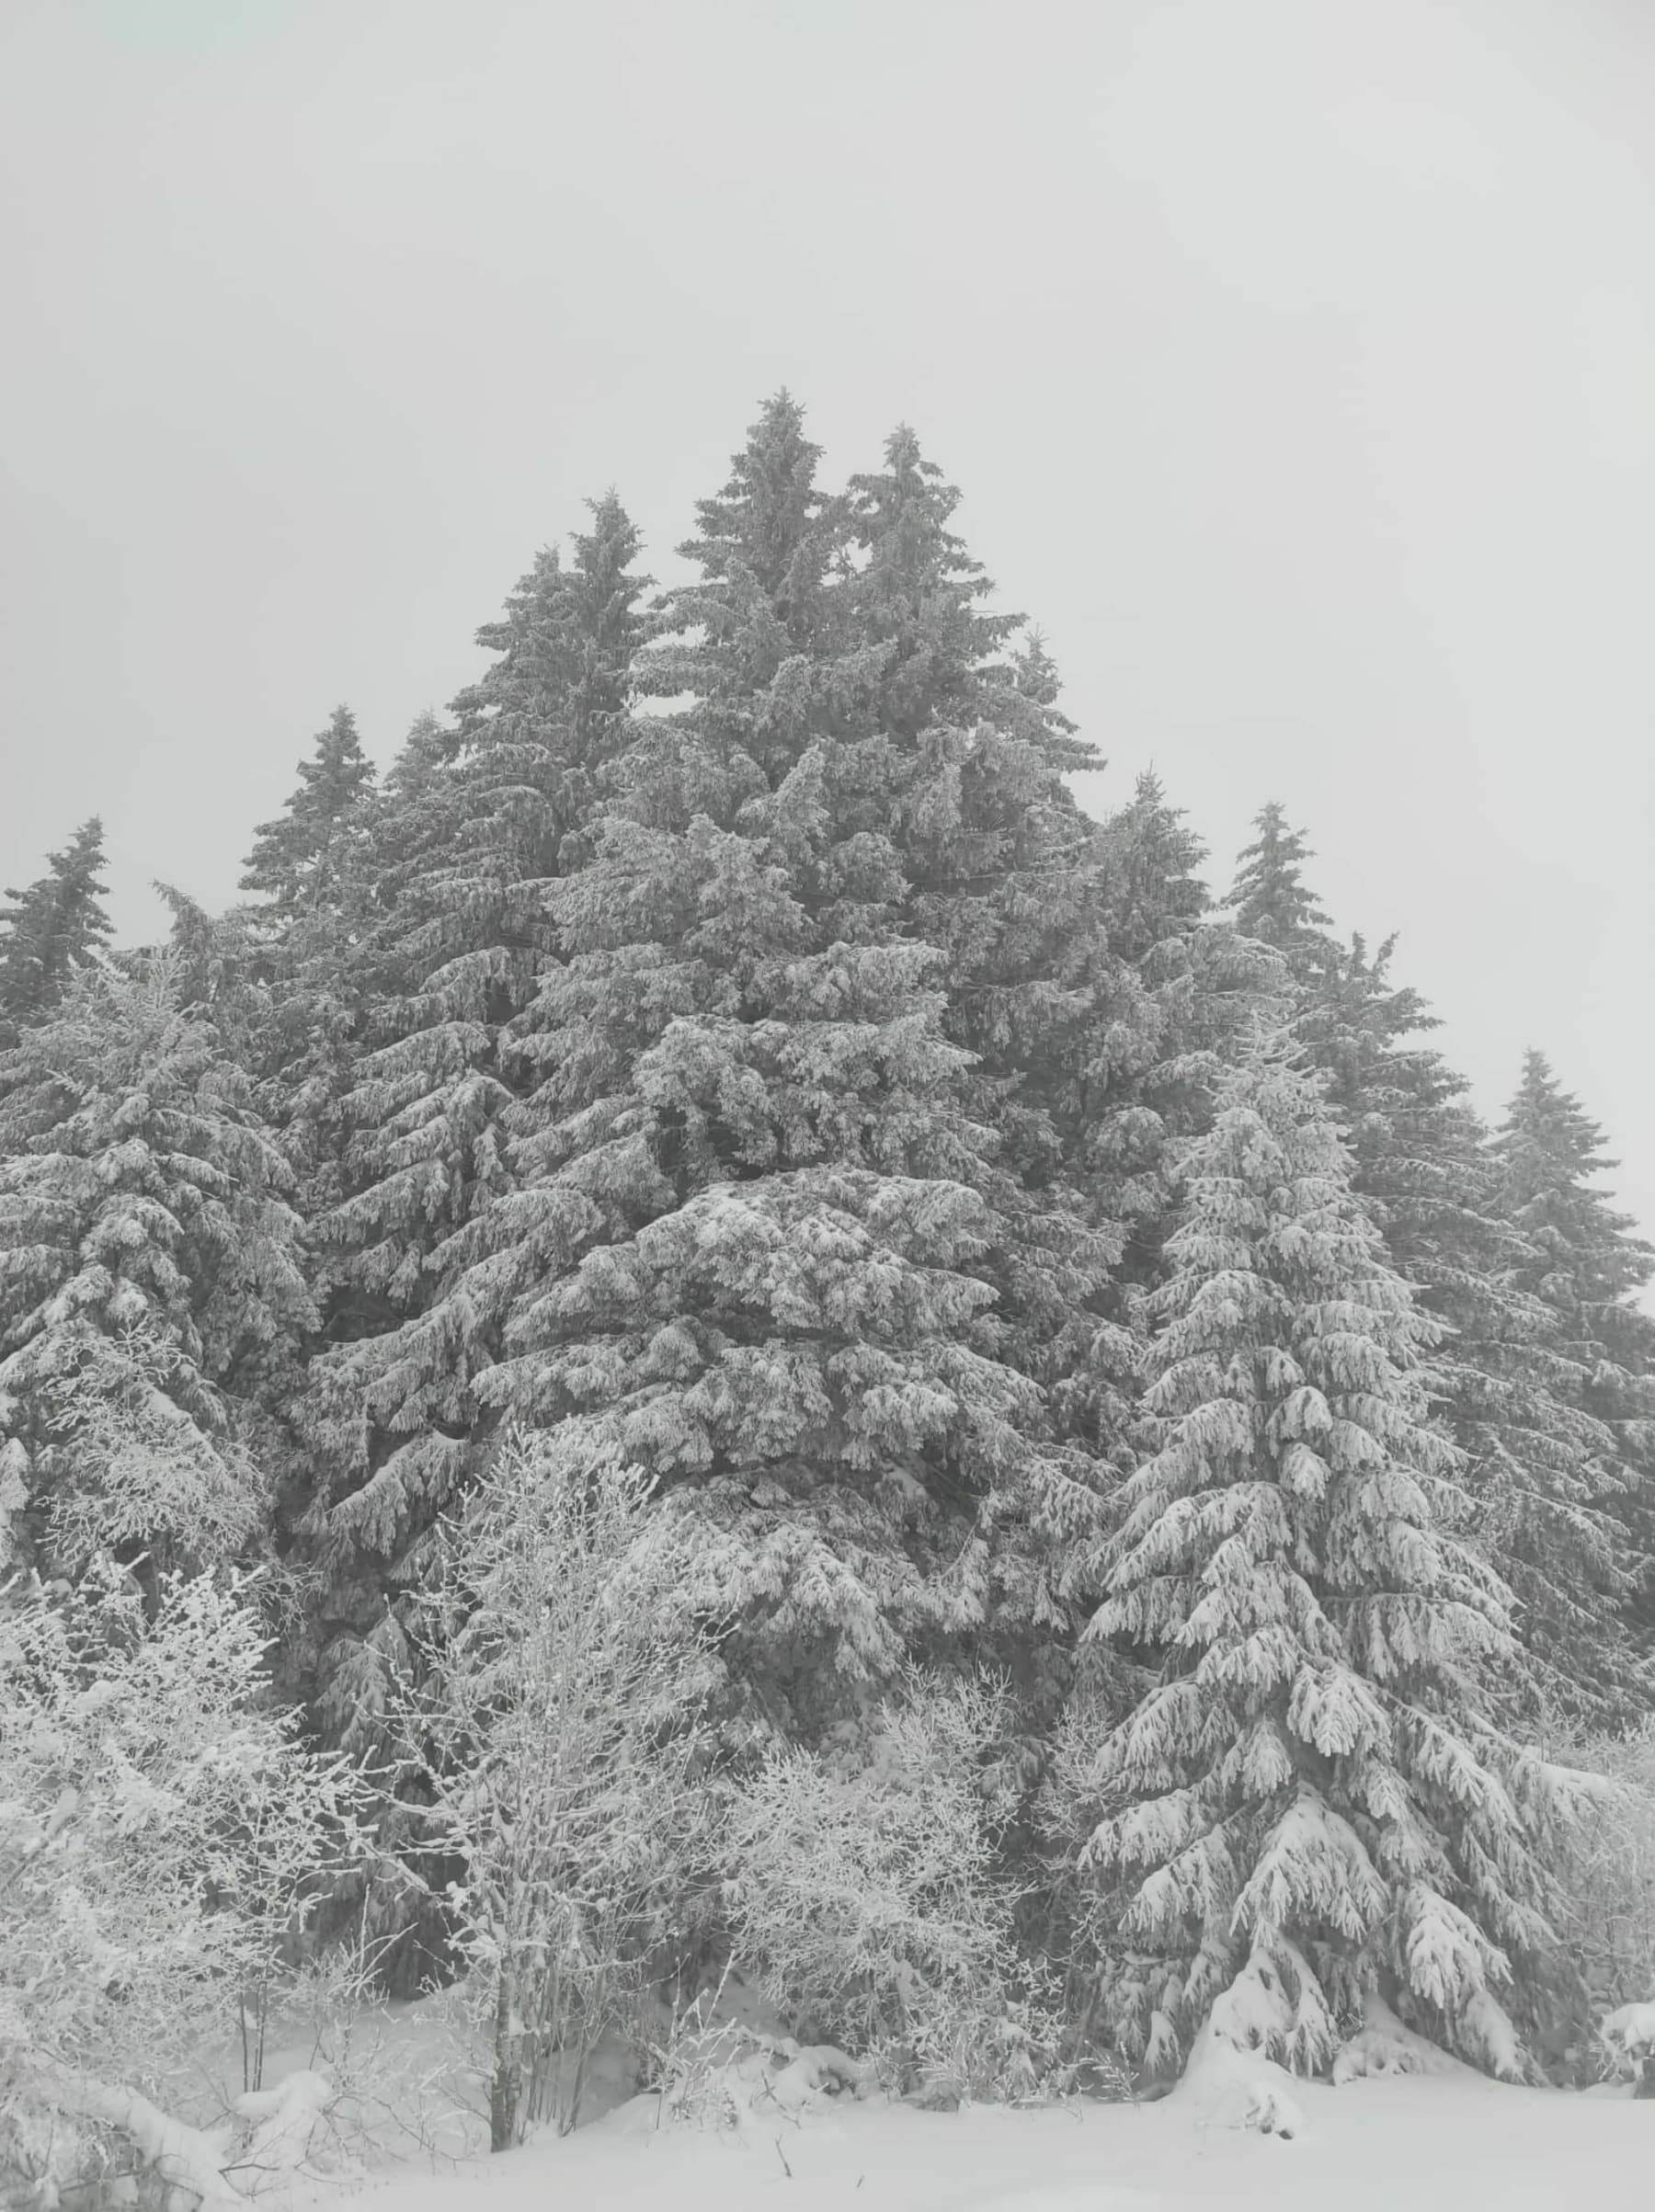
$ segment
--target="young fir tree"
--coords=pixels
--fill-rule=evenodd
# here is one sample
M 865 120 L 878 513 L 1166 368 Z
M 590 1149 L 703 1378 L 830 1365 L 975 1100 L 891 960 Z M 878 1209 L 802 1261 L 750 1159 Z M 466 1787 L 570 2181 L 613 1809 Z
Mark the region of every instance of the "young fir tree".
M 360 1133 L 348 1110 L 360 1063 L 383 1041 L 386 1010 L 405 1002 L 418 962 L 409 963 L 428 878 L 450 862 L 459 831 L 458 735 L 428 712 L 417 719 L 382 783 L 361 793 L 351 821 L 351 836 L 337 848 L 325 899 L 290 913 L 280 922 L 270 994 L 270 1017 L 259 1061 L 269 1110 L 301 1179 L 302 1210 L 308 1224 L 325 1220 L 359 1185 L 349 1155 Z M 353 1308 L 349 1254 L 325 1246 L 312 1256 L 318 1291 L 335 1334 L 352 1335 L 395 1319 L 394 1310 L 377 1303 Z
M 96 965 L 112 932 L 104 906 L 102 822 L 94 815 L 80 827 L 68 847 L 49 856 L 47 873 L 25 890 L 9 889 L 6 895 L 17 903 L 0 913 L 0 1044 L 14 1040 L 18 1029 L 46 1017 L 63 998 L 79 974 Z
M 1283 832 L 1278 810 L 1266 809 L 1238 895 L 1249 925 L 1287 948 L 1295 1036 L 1328 1078 L 1330 1102 L 1353 1146 L 1353 1184 L 1384 1234 L 1390 1260 L 1447 1331 L 1432 1362 L 1432 1391 L 1467 1456 L 1465 1484 L 1476 1541 L 1512 1589 L 1523 1663 L 1502 1677 L 1502 1705 L 1513 1717 L 1619 1727 L 1646 1707 L 1651 1688 L 1629 1640 L 1624 1610 L 1634 1566 L 1604 1487 L 1614 1442 L 1583 1406 L 1558 1317 L 1535 1292 L 1537 1251 L 1501 1200 L 1482 1124 L 1466 1101 L 1467 1085 L 1420 1036 L 1438 1025 L 1417 993 L 1390 980 L 1391 941 L 1372 956 L 1360 935 L 1345 946 L 1318 931 L 1319 910 L 1302 882 L 1303 838 Z
M 1266 944 L 1215 915 L 1206 884 L 1197 872 L 1207 852 L 1153 771 L 1139 777 L 1132 801 L 1103 824 L 1106 923 L 1112 946 L 1130 963 L 1143 997 L 1142 1038 L 1136 1054 L 1118 1053 L 1109 1089 L 1114 1111 L 1095 1114 L 1088 1141 L 1091 1155 L 1116 1180 L 1115 1204 L 1132 1230 L 1121 1273 L 1129 1283 L 1145 1286 L 1158 1278 L 1159 1250 L 1170 1224 L 1175 1148 L 1210 1124 L 1214 1093 L 1267 1001 L 1273 1006 L 1290 987 L 1284 962 Z
M 1524 1665 L 1505 1679 L 1508 1705 L 1530 1722 L 1545 1715 L 1588 1726 L 1620 1726 L 1647 1707 L 1650 1688 L 1629 1641 L 1622 1606 L 1628 1587 L 1627 1533 L 1612 1512 L 1614 1439 L 1585 1409 L 1560 1318 L 1537 1291 L 1542 1255 L 1501 1195 L 1483 1126 L 1466 1100 L 1467 1085 L 1419 1035 L 1439 1025 L 1416 993 L 1389 980 L 1390 941 L 1370 957 L 1360 936 L 1330 952 L 1304 995 L 1294 1032 L 1328 1077 L 1328 1100 L 1353 1144 L 1354 1185 L 1384 1233 L 1390 1259 L 1447 1332 L 1432 1361 L 1433 1392 L 1467 1458 L 1465 1482 L 1478 1541 L 1512 1589 Z
M 362 809 L 373 788 L 374 769 L 362 748 L 351 710 L 341 704 L 315 741 L 313 758 L 299 764 L 299 782 L 280 817 L 259 826 L 242 881 L 242 888 L 266 895 L 284 918 L 329 903 L 341 872 L 349 867 L 348 850 L 359 835 Z
M 1538 1465 L 1506 1455 L 1484 1470 L 1484 1480 L 1502 1509 L 1504 1550 L 1518 1566 L 1520 1590 L 1563 1705 L 1591 1719 L 1636 1723 L 1649 1710 L 1650 1591 L 1655 1564 L 1655 1322 L 1635 1301 L 1655 1269 L 1655 1252 L 1592 1180 L 1615 1166 L 1603 1155 L 1603 1132 L 1557 1080 L 1543 1055 L 1527 1053 L 1522 1080 L 1492 1149 L 1497 1178 L 1493 1210 L 1521 1232 L 1528 1249 L 1514 1271 L 1514 1286 L 1541 1306 L 1547 1325 L 1520 1353 L 1550 1401 L 1545 1436 L 1552 1450 Z M 1636 1625 L 1638 1653 L 1629 1652 L 1623 1630 Z M 1558 1573 L 1559 1559 L 1580 1563 L 1570 1579 Z
M 1055 828 L 1019 825 L 1016 783 L 1049 748 L 1040 792 L 1067 836 L 1077 826 L 1056 800 L 1058 732 L 1012 668 L 991 678 L 979 667 L 1004 634 L 938 520 L 930 477 L 906 437 L 892 443 L 893 475 L 835 503 L 819 498 L 799 408 L 784 393 L 769 405 L 689 547 L 701 576 L 669 598 L 638 677 L 645 692 L 691 703 L 636 722 L 587 864 L 552 893 L 564 955 L 511 1034 L 534 1087 L 508 1117 L 523 1182 L 489 1212 L 476 1260 L 456 1287 L 469 1314 L 504 1314 L 504 1361 L 475 1379 L 478 1398 L 534 1426 L 571 1425 L 658 1478 L 695 1533 L 699 1602 L 732 1625 L 725 1650 L 745 1687 L 784 1725 L 812 1727 L 921 1648 L 1059 1615 L 1034 1527 L 1085 1510 L 1074 1457 L 1055 1445 L 1025 1355 L 1016 1276 L 1045 1227 L 983 1115 L 991 1100 L 950 1027 L 949 968 L 990 988 L 990 952 L 951 937 L 976 876 L 989 947 L 1003 929 L 990 895 L 1051 895 Z M 1047 1194 L 1041 1206 L 1063 1226 L 1055 1266 L 1100 1276 L 1107 1258 L 1079 1210 Z M 972 742 L 1000 766 L 975 791 Z
M 358 970 L 367 921 L 377 909 L 381 856 L 371 851 L 368 831 L 376 811 L 374 775 L 348 708 L 339 707 L 298 770 L 298 782 L 280 816 L 259 827 L 242 880 L 243 888 L 263 895 L 215 916 L 173 885 L 154 885 L 172 914 L 168 962 L 182 1007 L 213 1025 L 222 1050 L 250 1077 L 258 1112 L 279 1135 L 296 1174 L 292 1199 L 302 1217 L 313 1217 L 339 1197 L 338 1100 L 346 1085 L 351 1045 L 361 1023 L 365 994 Z
M 211 1027 L 182 1009 L 170 963 L 164 957 L 80 978 L 51 1019 L 29 1030 L 0 1061 L 0 1490 L 12 1548 L 72 1564 L 108 1545 L 160 1568 L 244 1547 L 260 1533 L 268 1502 L 245 1447 L 259 1407 L 280 1400 L 312 1307 L 301 1275 L 285 1161 L 251 1106 L 245 1077 L 223 1058 Z
M 592 506 L 592 530 L 576 537 L 571 564 L 547 551 L 479 642 L 497 656 L 482 679 L 454 701 L 454 730 L 426 729 L 408 747 L 369 827 L 367 852 L 385 861 L 357 969 L 377 984 L 343 1111 L 345 1194 L 314 1226 L 333 1344 L 315 1362 L 307 1420 L 319 1480 L 306 1524 L 327 1561 L 342 1642 L 336 1695 L 346 1705 L 377 1695 L 360 1670 L 379 1662 L 354 1640 L 364 1614 L 383 1621 L 383 1597 L 461 1478 L 483 1424 L 470 1383 L 497 1351 L 487 1317 L 452 1292 L 477 1224 L 515 1184 L 502 1114 L 515 1092 L 498 1049 L 506 1024 L 528 1001 L 556 945 L 549 893 L 576 858 L 611 758 L 623 740 L 630 663 L 643 627 L 637 534 L 613 495 Z
M 1124 1239 L 1089 1352 L 1104 1427 L 1122 1441 L 1129 1473 L 1147 1326 L 1145 1294 L 1160 1277 L 1162 1247 L 1172 1225 L 1175 1166 L 1180 1146 L 1210 1123 L 1214 1092 L 1263 1004 L 1284 986 L 1280 957 L 1215 914 L 1199 872 L 1205 850 L 1153 772 L 1139 777 L 1131 801 L 1101 825 L 1101 914 L 1111 953 L 1125 963 L 1135 991 L 1129 1016 L 1116 993 L 1113 1017 L 1093 1028 L 1078 1157 L 1082 1173 L 1101 1209 L 1122 1225 Z M 1101 1533 L 1071 1545 L 1064 1587 L 1077 1597 L 1096 1601 Z
M 1302 831 L 1288 829 L 1283 805 L 1271 801 L 1254 819 L 1259 837 L 1241 851 L 1227 902 L 1240 934 L 1267 942 L 1281 954 L 1296 975 L 1318 967 L 1329 948 L 1328 930 L 1330 919 L 1303 884 L 1302 863 L 1312 856 Z
M 1159 1664 L 1160 1681 L 1101 1748 L 1095 1776 L 1106 1811 L 1087 1849 L 1090 1864 L 1121 1886 L 1124 1936 L 1135 1946 L 1114 1994 L 1127 2038 L 1158 2066 L 1184 2052 L 1216 2001 L 1274 2058 L 1306 2071 L 1325 2063 L 1372 1991 L 1475 2062 L 1512 2072 L 1521 2061 L 1507 1991 L 1512 1976 L 1547 1940 L 1545 1843 L 1563 1807 L 1551 1776 L 1500 1736 L 1484 1716 L 1478 1673 L 1508 1648 L 1503 1591 L 1488 1568 L 1446 1533 L 1456 1454 L 1430 1425 L 1421 1363 L 1436 1332 L 1386 1260 L 1378 1234 L 1351 1190 L 1350 1158 L 1313 1079 L 1272 1043 L 1259 1043 L 1225 1084 L 1213 1128 L 1189 1151 L 1182 1224 L 1170 1242 L 1147 1401 L 1158 1447 L 1123 1491 L 1107 1596 L 1091 1627 Z

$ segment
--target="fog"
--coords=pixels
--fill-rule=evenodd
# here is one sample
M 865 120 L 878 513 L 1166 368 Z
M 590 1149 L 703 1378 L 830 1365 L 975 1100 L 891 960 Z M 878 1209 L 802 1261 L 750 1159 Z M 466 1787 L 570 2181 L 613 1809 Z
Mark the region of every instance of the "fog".
M 26 883 L 86 813 L 105 815 L 121 934 L 159 931 L 154 876 L 219 904 L 331 707 L 348 701 L 380 758 L 481 665 L 472 637 L 533 556 L 612 481 L 645 529 L 659 576 L 764 395 L 784 382 L 805 401 L 832 478 L 867 464 L 903 418 L 965 493 L 961 527 L 1011 604 L 1039 620 L 1067 676 L 1067 704 L 1110 760 L 1083 795 L 1105 809 L 1153 762 L 1209 842 L 1220 888 L 1257 806 L 1279 797 L 1318 849 L 1313 882 L 1343 927 L 1401 936 L 1396 967 L 1444 1017 L 1439 1042 L 1496 1112 L 1533 1043 L 1609 1128 L 1621 1196 L 1655 1232 L 1649 1001 L 1655 773 L 1655 12 L 1606 0 L 7 0 L 0 20 L 0 398 L 6 427 L 0 544 L 0 883 Z

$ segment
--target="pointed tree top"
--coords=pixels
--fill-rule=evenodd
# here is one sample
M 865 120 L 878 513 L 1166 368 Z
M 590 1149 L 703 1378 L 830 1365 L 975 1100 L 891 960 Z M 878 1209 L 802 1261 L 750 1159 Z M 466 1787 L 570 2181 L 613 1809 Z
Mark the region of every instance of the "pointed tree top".
M 282 905 L 297 904 L 318 889 L 326 873 L 325 861 L 344 822 L 372 788 L 375 770 L 362 747 L 352 711 L 341 703 L 314 741 L 312 757 L 298 765 L 298 781 L 280 815 L 259 826 L 240 883 L 243 889 L 265 893 Z
M 1259 836 L 1242 850 L 1227 903 L 1235 911 L 1236 927 L 1244 935 L 1264 941 L 1288 955 L 1323 950 L 1330 919 L 1303 882 L 1302 866 L 1313 855 L 1302 831 L 1288 828 L 1284 806 L 1270 801 L 1254 818 Z
M 1526 1157 L 1531 1162 L 1547 1161 L 1555 1172 L 1566 1178 L 1586 1177 L 1614 1169 L 1620 1162 L 1604 1155 L 1604 1127 L 1586 1112 L 1578 1096 L 1564 1089 L 1544 1052 L 1531 1047 L 1524 1050 L 1521 1081 L 1508 1109 L 1496 1146 L 1511 1163 Z
M 730 477 L 721 493 L 697 502 L 700 532 L 679 548 L 682 556 L 697 563 L 709 576 L 723 576 L 736 564 L 746 567 L 768 593 L 780 590 L 808 528 L 823 504 L 814 484 L 822 450 L 805 437 L 803 408 L 783 389 L 765 403 L 743 449 L 732 458 Z
M 101 817 L 95 815 L 82 823 L 65 849 L 49 855 L 47 872 L 24 890 L 8 889 L 6 895 L 16 904 L 0 912 L 0 1030 L 40 1019 L 54 1008 L 76 973 L 96 966 L 113 929 L 103 906 L 105 861 Z
M 1594 1179 L 1620 1164 L 1604 1153 L 1604 1129 L 1558 1082 L 1545 1055 L 1532 1048 L 1524 1054 L 1523 1078 L 1491 1148 L 1500 1169 L 1502 1203 L 1512 1216 L 1545 1251 L 1547 1295 L 1556 1295 L 1572 1282 L 1572 1294 L 1595 1305 L 1620 1300 L 1655 1275 L 1655 1249 L 1637 1235 L 1634 1218 L 1620 1212 Z

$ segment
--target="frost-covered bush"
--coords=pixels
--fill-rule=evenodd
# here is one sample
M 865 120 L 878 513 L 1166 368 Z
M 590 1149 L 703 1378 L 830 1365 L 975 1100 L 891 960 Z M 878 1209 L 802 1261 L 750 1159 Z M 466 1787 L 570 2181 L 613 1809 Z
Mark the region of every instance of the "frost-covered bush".
M 1561 1902 L 1554 1915 L 1562 1951 L 1580 1971 L 1580 2009 L 1571 2024 L 1577 2047 L 1584 2048 L 1590 2025 L 1601 2014 L 1620 2006 L 1655 1999 L 1655 1722 L 1630 1737 L 1593 1739 L 1570 1748 L 1569 1762 L 1602 1777 L 1602 1784 L 1583 1796 L 1580 1816 L 1572 1825 L 1556 1867 Z
M 585 1460 L 554 1437 L 508 1443 L 470 1510 L 451 1526 L 448 1574 L 424 1604 L 425 1680 L 403 1713 L 409 1751 L 432 1800 L 425 1820 L 428 1841 L 462 1868 L 447 1895 L 490 2056 L 492 2147 L 506 2149 L 536 2119 L 574 2126 L 588 2063 L 600 2042 L 628 2018 L 653 1950 L 674 1933 L 684 1888 L 705 1853 L 713 1804 L 704 1778 L 707 1742 L 700 1714 L 716 1674 L 703 1633 L 685 1607 L 672 1520 L 652 1506 L 648 1483 L 617 1458 Z
M 777 1747 L 743 1787 L 731 1815 L 729 1908 L 735 1950 L 789 2015 L 857 2053 L 881 2053 L 894 2072 L 939 2097 L 1003 2097 L 1040 2093 L 1060 2066 L 1060 2031 L 1034 1989 L 1016 1936 L 1017 1889 L 1004 1867 L 1000 1842 L 1015 1803 L 1015 1780 L 995 1756 L 1008 1728 L 1007 1696 L 999 1683 L 911 1675 L 863 1737 L 820 1752 Z
M 216 2019 L 228 2035 L 245 1999 L 268 1980 L 330 1869 L 356 1847 L 355 1777 L 302 1746 L 293 1716 L 272 1709 L 265 1691 L 263 1631 L 236 1585 L 206 1579 L 165 1580 L 152 1613 L 125 1576 L 101 1567 L 74 1588 L 9 1585 L 0 1601 L 0 2106 L 13 2133 L 0 2143 L 0 2166 L 29 2171 L 44 2115 L 75 2115 L 120 2129 L 151 2153 L 188 2095 L 200 2047 Z
M 36 1343 L 31 1371 L 41 1443 L 38 1465 L 50 1482 L 44 1516 L 54 1556 L 74 1573 L 99 1553 L 142 1547 L 162 1565 L 191 1569 L 242 1556 L 264 1525 L 269 1508 L 269 1485 L 209 1393 L 191 1391 L 194 1379 L 176 1333 L 147 1320 L 106 1336 L 95 1330 L 58 1331 Z

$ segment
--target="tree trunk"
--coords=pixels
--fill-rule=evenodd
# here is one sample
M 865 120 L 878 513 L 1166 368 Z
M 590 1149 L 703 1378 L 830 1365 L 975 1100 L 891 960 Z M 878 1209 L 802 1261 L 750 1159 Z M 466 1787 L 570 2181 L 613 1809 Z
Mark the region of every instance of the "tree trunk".
M 521 2029 L 517 2015 L 515 1977 L 509 1967 L 502 1966 L 496 2001 L 495 2036 L 495 2067 L 490 2087 L 491 2153 L 509 2149 L 516 2143 L 521 2089 Z

